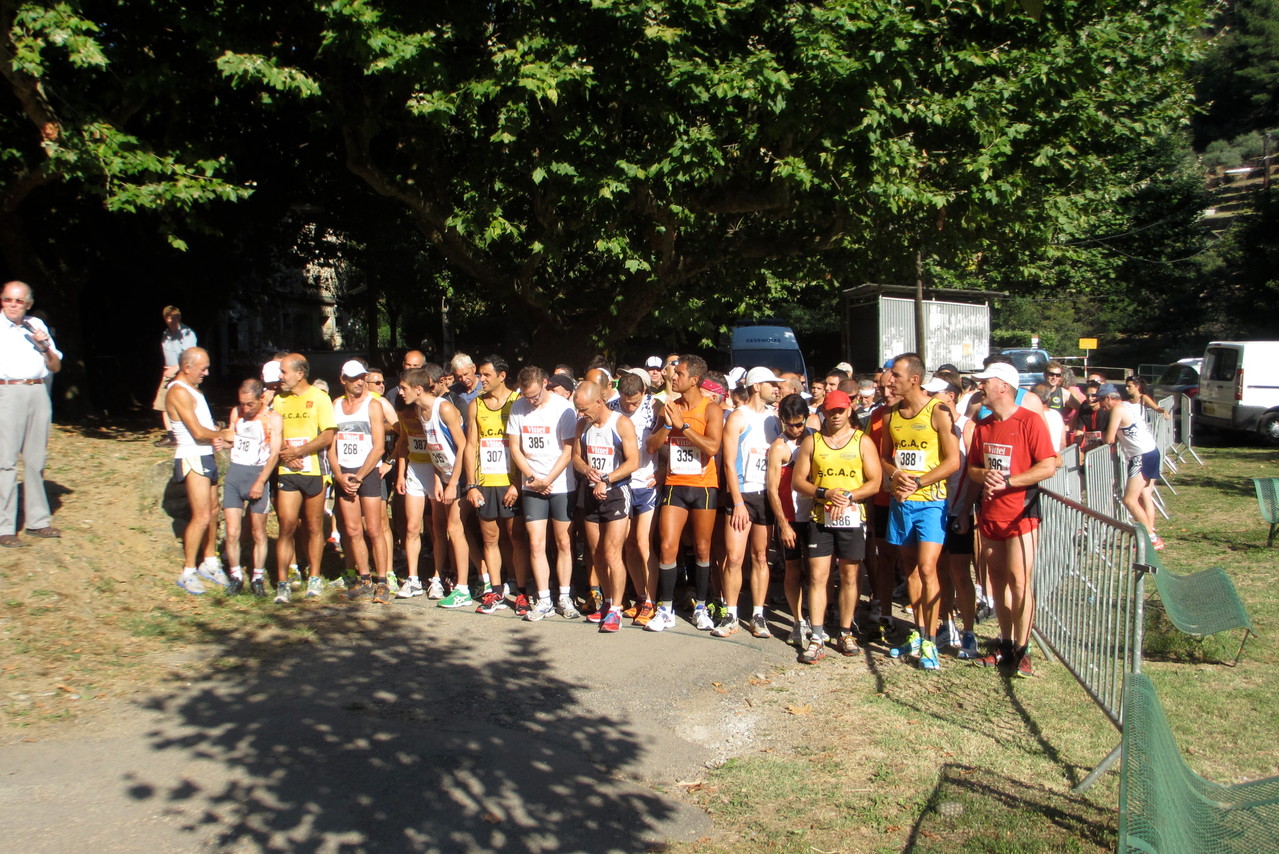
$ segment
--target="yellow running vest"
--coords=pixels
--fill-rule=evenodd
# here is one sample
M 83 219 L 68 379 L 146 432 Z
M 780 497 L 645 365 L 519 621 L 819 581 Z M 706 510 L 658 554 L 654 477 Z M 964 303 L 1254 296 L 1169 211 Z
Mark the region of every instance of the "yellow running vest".
M 828 446 L 822 433 L 814 433 L 814 445 L 809 480 L 816 488 L 835 489 L 852 491 L 864 485 L 864 471 L 861 452 L 862 430 L 854 429 L 852 436 L 842 448 L 833 449 Z M 860 503 L 853 503 L 837 518 L 829 516 L 827 503 L 814 498 L 811 513 L 812 521 L 830 527 L 858 527 L 862 524 Z
M 886 431 L 892 445 L 894 465 L 910 474 L 921 475 L 940 465 L 940 439 L 931 422 L 934 410 L 938 403 L 937 399 L 930 399 L 913 418 L 904 418 L 895 406 L 887 417 Z M 941 501 L 947 498 L 946 481 L 942 480 L 913 492 L 906 500 L 922 502 Z
M 476 399 L 476 418 L 479 443 L 476 474 L 478 485 L 488 487 L 503 487 L 510 486 L 511 461 L 508 436 L 506 431 L 512 405 L 519 397 L 518 391 L 513 391 L 500 410 L 490 410 L 483 397 Z

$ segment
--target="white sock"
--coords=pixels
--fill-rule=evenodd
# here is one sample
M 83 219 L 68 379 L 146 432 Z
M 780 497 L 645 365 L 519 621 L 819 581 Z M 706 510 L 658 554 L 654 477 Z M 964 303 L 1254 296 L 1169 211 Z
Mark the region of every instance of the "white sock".
M 465 594 L 469 595 L 469 585 L 460 584 L 455 586 L 454 590 L 459 591 Z
M 562 597 L 568 597 L 570 594 L 570 587 L 566 586 L 559 586 L 559 595 Z
M 539 601 L 550 601 L 550 589 L 539 589 L 537 593 Z
M 230 570 L 230 574 L 236 578 L 242 580 L 243 580 L 244 575 L 242 566 L 233 566 Z
M 188 576 L 196 574 L 197 571 L 195 567 L 184 567 L 182 574 L 184 576 Z
M 734 605 L 735 606 L 726 606 L 727 611 L 730 619 L 737 619 L 738 615 L 738 607 Z
M 263 578 L 265 574 L 265 568 L 254 568 L 252 574 L 253 580 L 257 580 Z
M 754 616 L 763 616 L 764 612 L 764 606 L 754 606 L 752 612 Z

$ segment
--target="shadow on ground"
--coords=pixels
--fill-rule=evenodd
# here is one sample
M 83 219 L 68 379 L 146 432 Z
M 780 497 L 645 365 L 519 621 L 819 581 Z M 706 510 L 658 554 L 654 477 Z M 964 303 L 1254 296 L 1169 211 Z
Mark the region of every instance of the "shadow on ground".
M 522 633 L 482 657 L 497 664 L 481 665 L 467 642 L 428 640 L 419 614 L 363 608 L 377 619 L 331 643 L 319 637 L 269 661 L 246 659 L 247 643 L 226 635 L 210 654 L 233 665 L 222 677 L 147 704 L 168 722 L 145 736 L 152 751 L 180 751 L 213 764 L 180 779 L 156 780 L 134 772 L 124 783 L 127 796 L 177 816 L 183 828 L 216 849 L 280 851 L 645 851 L 665 838 L 686 808 L 623 778 L 641 752 L 639 738 L 622 721 L 584 711 L 578 702 L 588 686 L 546 676 L 544 640 Z M 297 608 L 279 612 L 287 622 Z
M 904 854 L 952 854 L 957 851 L 1031 851 L 1076 850 L 1079 840 L 1103 850 L 1113 848 L 1116 820 L 1113 810 L 1102 808 L 1082 797 L 1024 783 L 993 771 L 956 763 L 947 763 L 903 850 Z

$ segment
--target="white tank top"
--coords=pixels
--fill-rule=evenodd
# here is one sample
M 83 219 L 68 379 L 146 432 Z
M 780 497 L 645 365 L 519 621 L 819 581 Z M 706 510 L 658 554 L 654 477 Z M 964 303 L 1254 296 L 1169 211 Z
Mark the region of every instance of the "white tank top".
M 589 425 L 582 433 L 582 450 L 584 458 L 590 466 L 606 476 L 616 469 L 624 460 L 622 440 L 617 430 L 617 424 L 621 416 L 619 412 L 611 412 L 603 426 Z
M 1141 409 L 1137 404 L 1123 401 L 1122 405 L 1126 407 L 1131 419 L 1130 425 L 1119 429 L 1117 437 L 1119 446 L 1125 455 L 1130 458 L 1142 455 L 1157 448 L 1153 435 Z
M 740 434 L 736 462 L 736 469 L 741 493 L 752 494 L 762 492 L 765 487 L 766 459 L 769 447 L 779 434 L 780 426 L 775 411 L 771 407 L 767 407 L 761 412 L 756 413 L 749 407 L 740 407 L 739 410 L 750 414 L 746 425 Z
M 246 419 L 240 418 L 235 425 L 235 440 L 231 448 L 230 461 L 233 464 L 255 467 L 260 467 L 265 464 L 270 455 L 270 447 L 265 418 Z
M 440 475 L 446 479 L 451 477 L 456 461 L 456 442 L 447 426 L 440 418 L 440 408 L 445 399 L 438 396 L 433 403 L 430 417 L 423 422 L 429 451 L 435 468 Z
M 656 464 L 656 456 L 646 450 L 646 441 L 654 431 L 656 423 L 653 395 L 647 393 L 635 412 L 625 416 L 630 419 L 635 430 L 639 449 L 639 467 L 632 473 L 630 484 L 632 488 L 648 488 L 650 480 L 655 476 Z M 620 400 L 616 399 L 608 404 L 610 409 L 620 413 Z
M 354 413 L 346 414 L 345 405 L 347 401 L 345 396 L 336 397 L 333 403 L 336 428 L 334 442 L 336 447 L 339 467 L 343 469 L 357 469 L 364 464 L 373 446 L 370 416 L 370 406 L 373 402 L 371 395 L 367 395 L 362 403 L 358 405 Z
M 175 459 L 190 459 L 213 454 L 212 441 L 196 441 L 183 421 L 179 419 L 172 419 L 171 426 L 175 441 Z M 194 387 L 180 380 L 174 380 L 170 385 L 185 388 L 194 398 L 197 423 L 209 430 L 214 430 L 216 426 L 204 395 Z

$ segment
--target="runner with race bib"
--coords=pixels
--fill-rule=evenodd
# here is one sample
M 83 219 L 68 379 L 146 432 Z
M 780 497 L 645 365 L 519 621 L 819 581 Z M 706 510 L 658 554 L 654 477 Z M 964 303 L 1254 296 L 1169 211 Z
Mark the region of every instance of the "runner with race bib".
M 222 503 L 226 522 L 225 545 L 231 580 L 226 592 L 231 596 L 241 590 L 245 581 L 241 559 L 241 535 L 243 517 L 247 503 L 253 542 L 251 589 L 258 597 L 265 596 L 265 564 L 268 548 L 266 521 L 270 508 L 269 482 L 281 447 L 282 417 L 265 406 L 266 391 L 261 380 L 251 379 L 243 382 L 239 389 L 239 405 L 231 410 L 229 436 L 231 447 L 230 463 L 225 480 Z
M 806 606 L 812 620 L 812 637 L 799 659 L 801 663 L 813 664 L 825 657 L 825 645 L 829 638 L 825 624 L 827 588 L 832 559 L 838 559 L 840 576 L 838 649 L 846 656 L 859 653 L 853 630 L 861 561 L 865 558 L 865 533 L 861 502 L 870 499 L 880 488 L 880 461 L 873 441 L 855 425 L 859 423 L 852 414 L 852 403 L 847 393 L 837 390 L 827 392 L 821 405 L 824 416 L 821 431 L 805 436 L 796 455 L 791 482 L 796 494 L 812 499 L 808 541 L 809 582 Z

